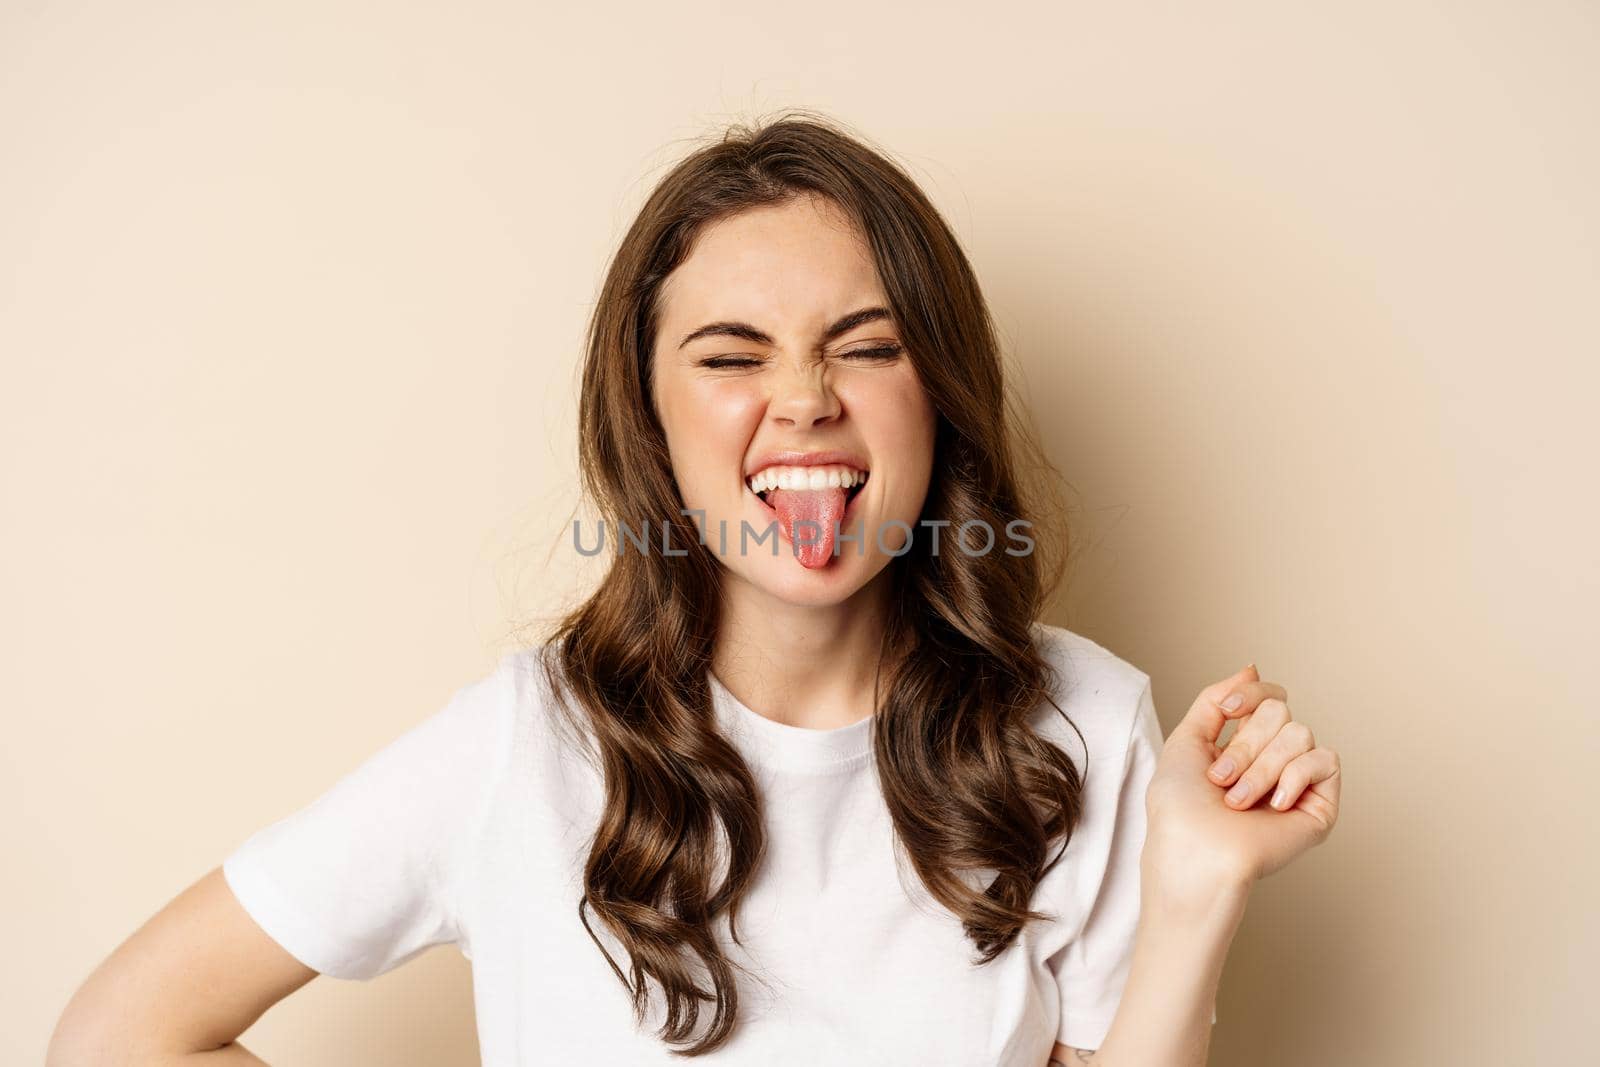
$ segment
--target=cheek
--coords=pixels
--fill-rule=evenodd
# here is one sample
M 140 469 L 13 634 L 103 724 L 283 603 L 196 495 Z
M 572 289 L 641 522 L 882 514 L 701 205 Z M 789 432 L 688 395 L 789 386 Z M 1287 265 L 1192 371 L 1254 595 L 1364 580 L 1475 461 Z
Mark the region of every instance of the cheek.
M 735 483 L 750 439 L 760 418 L 760 404 L 754 390 L 736 381 L 714 382 L 678 382 L 665 385 L 658 406 L 675 476 L 687 503 L 704 502 L 722 486 Z
M 903 372 L 855 382 L 848 400 L 850 409 L 873 453 L 889 457 L 904 477 L 931 468 L 936 422 L 936 415 L 931 401 L 914 373 L 907 366 Z
M 854 422 L 883 475 L 869 522 L 877 525 L 895 520 L 914 525 L 925 504 L 931 477 L 937 413 L 915 373 L 908 367 L 891 374 L 859 375 L 850 384 L 849 395 L 842 395 Z

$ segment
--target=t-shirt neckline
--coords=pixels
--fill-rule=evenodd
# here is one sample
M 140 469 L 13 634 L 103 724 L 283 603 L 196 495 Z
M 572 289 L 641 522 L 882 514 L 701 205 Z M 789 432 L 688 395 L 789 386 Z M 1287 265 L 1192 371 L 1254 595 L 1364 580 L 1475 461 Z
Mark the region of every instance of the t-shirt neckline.
M 788 769 L 823 771 L 854 767 L 873 756 L 872 737 L 873 714 L 841 727 L 825 729 L 799 727 L 774 721 L 743 704 L 711 671 L 707 675 L 715 708 L 723 725 L 739 735 L 746 743 L 740 745 L 746 756 L 757 762 Z

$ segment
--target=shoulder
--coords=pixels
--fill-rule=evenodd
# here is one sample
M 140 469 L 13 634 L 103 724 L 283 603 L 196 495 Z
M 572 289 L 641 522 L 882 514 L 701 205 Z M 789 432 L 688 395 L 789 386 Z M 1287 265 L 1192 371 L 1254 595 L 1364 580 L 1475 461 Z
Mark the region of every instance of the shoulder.
M 549 644 L 538 644 L 515 648 L 502 654 L 494 671 L 486 681 L 519 717 L 530 712 L 541 710 L 549 703 L 546 664 L 553 661 L 552 654 L 554 646 Z
M 1037 621 L 1032 626 L 1035 643 L 1050 664 L 1055 675 L 1054 695 L 1058 698 L 1104 704 L 1123 697 L 1136 702 L 1150 683 L 1150 675 L 1091 639 L 1065 628 Z
M 1036 621 L 1032 627 L 1035 642 L 1049 665 L 1052 673 L 1048 690 L 1055 704 L 1045 701 L 1036 712 L 1034 728 L 1081 759 L 1120 761 L 1127 752 L 1142 713 L 1152 710 L 1151 679 L 1147 673 L 1091 639 L 1062 627 Z
M 464 781 L 464 787 L 475 793 L 492 787 L 535 741 L 539 724 L 547 718 L 547 689 L 542 668 L 542 648 L 538 646 L 506 650 L 455 687 L 444 707 L 417 728 L 415 744 L 421 757 L 436 762 Z
M 520 647 L 504 654 L 490 680 L 484 681 L 498 692 L 510 715 L 511 746 L 527 758 L 540 757 L 565 761 L 576 758 L 595 765 L 598 758 L 591 740 L 585 713 L 572 696 L 561 667 L 559 642 L 549 641 Z

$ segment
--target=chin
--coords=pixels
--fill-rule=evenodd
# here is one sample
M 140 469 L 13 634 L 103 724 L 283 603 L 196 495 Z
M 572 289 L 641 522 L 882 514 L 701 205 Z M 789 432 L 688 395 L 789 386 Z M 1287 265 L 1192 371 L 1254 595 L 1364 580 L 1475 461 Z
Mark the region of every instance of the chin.
M 799 563 L 785 544 L 776 558 L 749 559 L 740 570 L 742 578 L 752 586 L 775 599 L 794 606 L 827 607 L 844 603 L 866 586 L 874 575 L 873 564 L 887 562 L 864 555 L 842 554 L 831 558 L 824 567 L 808 568 Z

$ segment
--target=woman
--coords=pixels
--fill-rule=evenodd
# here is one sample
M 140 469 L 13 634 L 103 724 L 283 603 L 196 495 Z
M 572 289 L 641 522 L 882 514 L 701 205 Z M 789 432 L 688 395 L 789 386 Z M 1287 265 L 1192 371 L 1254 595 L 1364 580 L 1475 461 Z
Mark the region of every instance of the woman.
M 613 259 L 591 327 L 580 405 L 582 474 L 607 524 L 574 534 L 575 551 L 614 553 L 600 588 L 544 641 L 516 652 L 304 809 L 259 832 L 116 951 L 69 1004 L 52 1050 L 53 1063 L 97 1062 L 111 1047 L 259 1063 L 233 1041 L 263 1010 L 319 973 L 367 979 L 447 940 L 472 958 L 481 1051 L 485 1064 L 710 1062 L 1186 1065 L 1204 1063 L 1222 963 L 1252 883 L 1326 836 L 1338 814 L 1338 759 L 1289 716 L 1285 691 L 1247 668 L 1204 689 L 1163 746 L 1148 676 L 1087 639 L 1035 619 L 1058 574 L 1040 557 L 1053 538 L 1016 468 L 997 346 L 978 285 L 951 232 L 905 173 L 833 124 L 804 115 L 729 134 L 680 163 L 654 191 Z M 1225 749 L 1216 744 L 1227 719 L 1241 722 Z

